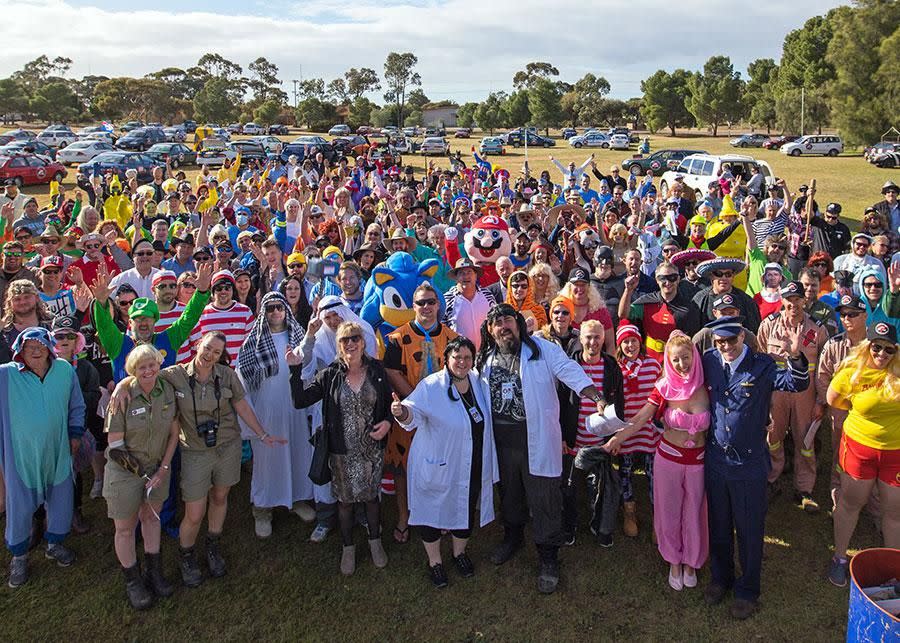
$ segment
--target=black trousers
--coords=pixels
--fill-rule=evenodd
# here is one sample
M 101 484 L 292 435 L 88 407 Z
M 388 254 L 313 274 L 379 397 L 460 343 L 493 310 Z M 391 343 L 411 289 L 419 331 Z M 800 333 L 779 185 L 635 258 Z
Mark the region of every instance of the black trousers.
M 562 497 L 559 477 L 533 476 L 529 471 L 527 433 L 525 425 L 505 425 L 495 424 L 493 429 L 498 459 L 501 520 L 508 531 L 521 533 L 531 513 L 534 542 L 539 547 L 559 547 L 562 543 Z

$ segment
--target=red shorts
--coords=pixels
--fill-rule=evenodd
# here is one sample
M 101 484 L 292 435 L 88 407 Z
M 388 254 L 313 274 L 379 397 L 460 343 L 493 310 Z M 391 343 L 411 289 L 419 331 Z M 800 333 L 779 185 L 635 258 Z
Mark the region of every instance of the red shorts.
M 871 480 L 876 478 L 891 486 L 900 487 L 900 449 L 890 450 L 881 450 L 866 446 L 850 438 L 844 433 L 841 439 L 839 454 L 839 464 L 842 470 L 854 479 L 863 480 Z

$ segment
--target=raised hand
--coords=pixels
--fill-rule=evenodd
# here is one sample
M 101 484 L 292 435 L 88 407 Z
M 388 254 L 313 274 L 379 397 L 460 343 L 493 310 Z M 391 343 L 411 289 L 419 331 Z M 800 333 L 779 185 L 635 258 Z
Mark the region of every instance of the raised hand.
M 399 420 L 404 418 L 406 414 L 406 410 L 403 406 L 399 398 L 394 391 L 392 394 L 392 401 L 390 409 L 393 416 Z
M 197 266 L 197 290 L 201 292 L 205 292 L 209 291 L 213 269 L 213 265 L 212 261 L 208 261 L 204 262 L 200 262 Z
M 101 261 L 96 277 L 90 287 L 93 296 L 101 305 L 105 304 L 109 297 L 110 291 L 109 285 L 111 278 L 105 264 Z
M 888 269 L 888 275 L 891 292 L 896 294 L 900 289 L 900 261 L 893 261 Z
M 93 298 L 90 288 L 83 282 L 75 285 L 72 289 L 74 299 L 77 310 L 82 312 L 87 310 Z
M 321 327 L 323 323 L 321 319 L 318 318 L 318 316 L 315 316 L 310 319 L 306 333 L 314 336 Z
M 296 354 L 293 348 L 287 347 L 285 354 L 285 358 L 286 362 L 289 367 L 298 366 L 302 366 L 302 358 Z

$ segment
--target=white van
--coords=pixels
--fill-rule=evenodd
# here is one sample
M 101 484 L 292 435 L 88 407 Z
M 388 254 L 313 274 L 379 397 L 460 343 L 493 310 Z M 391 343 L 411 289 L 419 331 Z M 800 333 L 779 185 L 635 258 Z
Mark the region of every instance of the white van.
M 684 184 L 695 192 L 699 200 L 703 199 L 707 193 L 709 182 L 720 179 L 720 169 L 726 164 L 730 167 L 733 175 L 740 174 L 745 182 L 750 178 L 752 165 L 758 167 L 767 185 L 774 185 L 775 178 L 770 166 L 765 161 L 757 160 L 749 156 L 741 155 L 723 155 L 693 154 L 684 158 L 675 170 L 669 170 L 663 173 L 660 184 L 660 194 L 667 194 L 668 190 L 678 175 L 682 175 Z
M 840 137 L 831 135 L 806 135 L 792 142 L 786 143 L 780 147 L 781 153 L 792 156 L 800 156 L 806 154 L 814 154 L 825 155 L 834 157 L 843 151 L 843 143 Z

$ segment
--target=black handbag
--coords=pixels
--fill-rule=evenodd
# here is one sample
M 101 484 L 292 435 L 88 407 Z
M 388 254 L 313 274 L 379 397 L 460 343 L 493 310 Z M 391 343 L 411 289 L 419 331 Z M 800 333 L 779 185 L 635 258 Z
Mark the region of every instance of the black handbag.
M 324 429 L 319 429 L 309 438 L 314 450 L 308 476 L 315 485 L 324 485 L 332 481 L 332 474 L 329 463 L 328 440 Z

